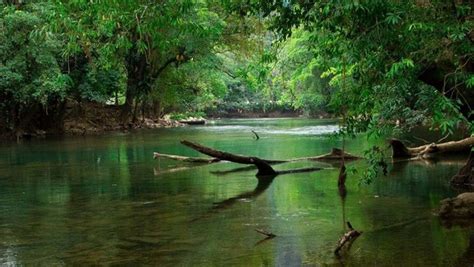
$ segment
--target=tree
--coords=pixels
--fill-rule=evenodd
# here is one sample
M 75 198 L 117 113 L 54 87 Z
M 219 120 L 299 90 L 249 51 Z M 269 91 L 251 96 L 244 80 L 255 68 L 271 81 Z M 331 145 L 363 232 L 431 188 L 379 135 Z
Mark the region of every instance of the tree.
M 16 5 L 2 5 L 0 12 L 0 96 L 1 100 L 0 105 L 0 130 L 20 132 L 38 128 L 43 129 L 49 126 L 50 118 L 54 118 L 56 114 L 55 110 L 60 108 L 61 102 L 65 97 L 69 84 L 69 78 L 61 72 L 60 65 L 57 59 L 60 43 L 56 35 L 48 31 L 43 31 L 43 27 L 48 23 L 47 16 L 51 9 L 50 5 L 46 3 L 39 3 L 26 6 Z
M 332 107 L 347 118 L 346 125 L 350 131 L 364 131 L 368 129 L 378 132 L 403 126 L 408 128 L 419 123 L 425 123 L 444 132 L 451 132 L 462 124 L 468 124 L 472 114 L 474 99 L 471 88 L 474 67 L 473 56 L 472 7 L 469 1 L 300 1 L 285 2 L 275 1 L 240 1 L 239 8 L 234 8 L 234 12 L 241 12 L 263 16 L 270 21 L 272 29 L 283 39 L 288 38 L 301 25 L 310 35 L 310 47 L 314 53 L 314 57 L 334 91 L 330 102 Z
M 90 63 L 105 69 L 115 68 L 119 69 L 122 65 L 126 71 L 127 82 L 123 114 L 126 122 L 131 114 L 135 120 L 137 107 L 140 100 L 144 106 L 148 96 L 156 86 L 157 80 L 167 68 L 173 64 L 178 67 L 192 58 L 199 58 L 210 53 L 220 37 L 224 24 L 218 15 L 210 10 L 206 1 L 182 0 L 184 1 L 108 1 L 91 4 L 87 1 L 77 1 L 65 3 L 56 2 L 56 29 L 65 29 L 66 48 L 65 53 L 66 57 L 76 56 L 83 53 Z M 135 112 L 131 109 L 135 103 Z

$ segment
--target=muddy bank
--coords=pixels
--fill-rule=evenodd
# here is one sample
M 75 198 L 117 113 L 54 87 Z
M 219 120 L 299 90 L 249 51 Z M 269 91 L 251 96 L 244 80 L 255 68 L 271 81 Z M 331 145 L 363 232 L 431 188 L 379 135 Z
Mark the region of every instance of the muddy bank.
M 97 103 L 67 103 L 64 108 L 62 117 L 56 121 L 46 124 L 40 123 L 23 129 L 11 130 L 5 130 L 0 135 L 0 139 L 11 140 L 15 140 L 35 138 L 39 138 L 47 136 L 66 135 L 91 135 L 114 131 L 127 131 L 135 129 L 150 129 L 166 127 L 172 127 L 183 126 L 183 124 L 175 120 L 150 116 L 144 117 L 140 117 L 133 121 L 125 122 L 122 117 L 122 110 L 120 106 L 109 105 L 105 105 Z
M 135 121 L 125 122 L 123 120 L 120 106 L 105 105 L 90 103 L 87 106 L 73 105 L 67 107 L 66 114 L 63 125 L 62 133 L 66 135 L 79 135 L 98 134 L 111 131 L 126 131 L 134 129 L 149 129 L 165 127 L 174 127 L 181 126 L 184 125 L 174 120 L 149 116 L 144 118 L 142 117 L 136 119 Z

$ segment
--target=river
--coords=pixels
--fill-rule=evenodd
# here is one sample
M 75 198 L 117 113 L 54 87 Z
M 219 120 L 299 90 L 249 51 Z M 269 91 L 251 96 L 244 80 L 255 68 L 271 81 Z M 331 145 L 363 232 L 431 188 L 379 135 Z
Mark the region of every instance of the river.
M 301 162 L 276 165 L 277 170 L 304 167 L 323 167 L 322 171 L 277 176 L 270 184 L 258 184 L 254 168 L 236 172 L 225 172 L 243 166 L 231 163 L 218 163 L 198 166 L 164 159 L 152 160 L 153 152 L 199 157 L 197 152 L 179 144 L 179 140 L 186 139 L 231 152 L 277 159 L 310 156 L 326 153 L 342 143 L 331 134 L 338 129 L 336 121 L 297 119 L 239 119 L 214 121 L 206 125 L 110 134 L 99 136 L 54 138 L 26 141 L 20 144 L 0 143 L 0 265 L 93 265 L 228 266 L 299 266 L 344 265 L 351 266 L 472 266 L 472 249 L 469 245 L 470 236 L 474 233 L 473 227 L 446 226 L 433 214 L 440 200 L 457 194 L 447 183 L 461 165 L 463 160 L 432 163 L 408 162 L 391 165 L 388 176 L 378 176 L 371 185 L 359 185 L 359 177 L 366 167 L 363 161 L 350 163 L 349 168 L 358 171 L 347 175 L 347 196 L 343 201 L 339 195 L 337 184 L 338 168 L 325 163 Z M 350 221 L 354 227 L 364 232 L 339 259 L 332 252 L 344 230 L 344 221 Z M 383 140 L 369 140 L 363 135 L 346 142 L 346 150 L 362 156 L 364 150 L 375 144 L 384 145 Z M 273 232 L 278 237 L 263 241 L 264 236 L 256 232 L 256 227 Z M 255 130 L 261 137 L 256 141 L 250 130 Z

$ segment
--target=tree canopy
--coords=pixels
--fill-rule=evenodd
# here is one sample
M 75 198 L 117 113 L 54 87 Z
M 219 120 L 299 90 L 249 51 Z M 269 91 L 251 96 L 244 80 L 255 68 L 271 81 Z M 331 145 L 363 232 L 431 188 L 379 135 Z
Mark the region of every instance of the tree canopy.
M 424 124 L 446 133 L 452 133 L 461 127 L 472 131 L 474 96 L 474 35 L 472 1 L 453 1 L 422 0 L 412 1 L 310 1 L 300 0 L 268 1 L 246 0 L 221 1 L 215 0 L 141 1 L 21 1 L 13 0 L 2 2 L 0 21 L 0 96 L 0 128 L 4 131 L 26 130 L 30 127 L 46 127 L 60 123 L 69 103 L 99 103 L 121 107 L 121 117 L 124 123 L 137 121 L 140 113 L 159 117 L 171 112 L 203 112 L 215 115 L 237 112 L 265 112 L 275 110 L 296 112 L 311 116 L 341 116 L 348 132 L 370 131 L 380 133 L 394 130 L 406 130 L 416 125 Z

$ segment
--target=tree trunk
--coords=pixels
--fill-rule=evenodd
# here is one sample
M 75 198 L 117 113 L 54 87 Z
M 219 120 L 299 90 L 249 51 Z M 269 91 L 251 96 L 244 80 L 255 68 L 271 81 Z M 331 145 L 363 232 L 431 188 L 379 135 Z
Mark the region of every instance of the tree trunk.
M 458 141 L 454 141 L 437 144 L 434 143 L 416 147 L 410 148 L 406 147 L 401 141 L 393 138 L 390 142 L 392 149 L 393 154 L 393 158 L 412 158 L 417 157 L 421 158 L 432 157 L 441 154 L 450 153 L 469 152 L 471 148 L 474 144 L 474 137 L 469 137 Z

